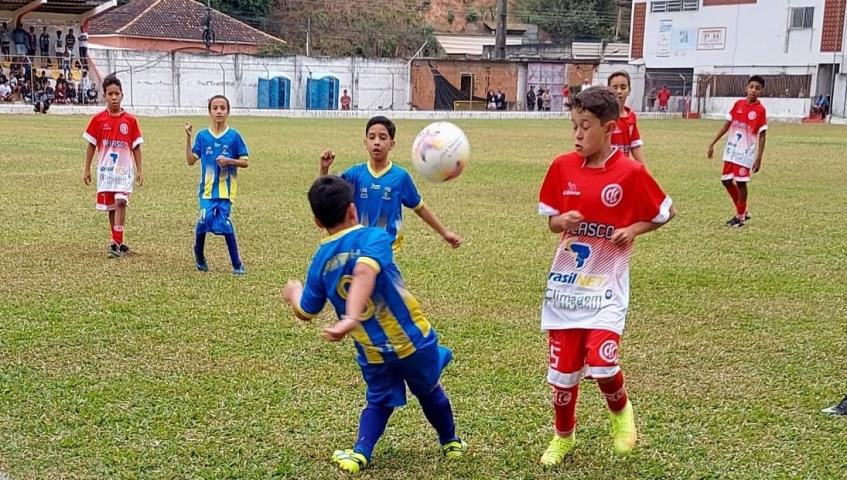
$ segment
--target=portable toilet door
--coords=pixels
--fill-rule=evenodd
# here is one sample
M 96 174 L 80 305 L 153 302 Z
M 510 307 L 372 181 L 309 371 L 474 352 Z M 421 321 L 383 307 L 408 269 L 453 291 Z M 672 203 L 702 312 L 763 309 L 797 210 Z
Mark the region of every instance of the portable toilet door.
M 276 78 L 279 80 L 278 87 L 278 104 L 277 108 L 284 109 L 290 109 L 290 98 L 291 80 L 283 76 L 281 76 Z
M 269 108 L 274 109 L 280 109 L 279 87 L 280 81 L 279 77 L 276 77 L 269 80 Z
M 338 89 L 340 82 L 336 77 L 329 75 L 310 78 L 307 81 L 307 109 L 318 110 L 334 110 L 338 108 Z
M 261 78 L 258 78 L 258 102 L 257 107 L 260 109 L 266 109 L 270 108 L 270 100 L 269 96 L 270 92 L 270 80 Z

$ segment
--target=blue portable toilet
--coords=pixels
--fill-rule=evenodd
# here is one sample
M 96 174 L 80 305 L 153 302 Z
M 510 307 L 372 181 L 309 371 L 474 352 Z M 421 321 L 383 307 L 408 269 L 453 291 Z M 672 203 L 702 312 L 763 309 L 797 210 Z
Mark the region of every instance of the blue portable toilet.
M 306 108 L 313 110 L 334 110 L 338 109 L 339 89 L 340 82 L 338 78 L 334 76 L 326 74 L 318 74 L 310 77 L 307 81 L 307 89 Z
M 270 109 L 270 80 L 268 79 L 258 78 L 258 101 L 257 107 L 260 109 Z
M 282 109 L 290 109 L 290 87 L 291 83 L 290 79 L 284 76 L 278 76 L 271 79 L 270 90 L 270 102 L 271 108 Z

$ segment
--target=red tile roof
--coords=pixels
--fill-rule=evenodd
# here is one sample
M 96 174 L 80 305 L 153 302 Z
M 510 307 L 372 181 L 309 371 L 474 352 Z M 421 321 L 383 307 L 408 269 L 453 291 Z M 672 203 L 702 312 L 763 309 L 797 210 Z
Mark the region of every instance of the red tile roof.
M 146 38 L 202 41 L 207 10 L 205 5 L 193 0 L 133 0 L 126 4 L 108 11 L 91 20 L 88 25 L 90 35 L 120 35 Z M 212 24 L 216 43 L 260 44 L 283 43 L 283 40 L 265 33 L 216 10 L 212 10 Z

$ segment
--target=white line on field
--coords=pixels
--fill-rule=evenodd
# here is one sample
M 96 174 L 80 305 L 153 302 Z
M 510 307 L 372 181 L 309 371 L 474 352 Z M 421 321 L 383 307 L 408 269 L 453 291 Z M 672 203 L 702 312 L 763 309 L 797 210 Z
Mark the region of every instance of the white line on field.
M 41 171 L 29 172 L 16 172 L 0 173 L 0 177 L 6 177 L 29 176 L 41 176 L 46 175 L 63 173 L 67 173 L 75 171 L 75 169 L 66 169 L 62 170 Z

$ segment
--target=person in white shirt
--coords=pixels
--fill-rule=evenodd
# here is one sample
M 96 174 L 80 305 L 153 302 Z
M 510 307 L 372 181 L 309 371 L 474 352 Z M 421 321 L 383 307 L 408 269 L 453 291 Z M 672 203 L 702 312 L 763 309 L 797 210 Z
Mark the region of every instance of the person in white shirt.
M 0 84 L 0 101 L 4 101 L 4 102 L 12 100 L 11 99 L 11 95 L 12 91 L 8 83 L 4 82 L 5 83 Z

